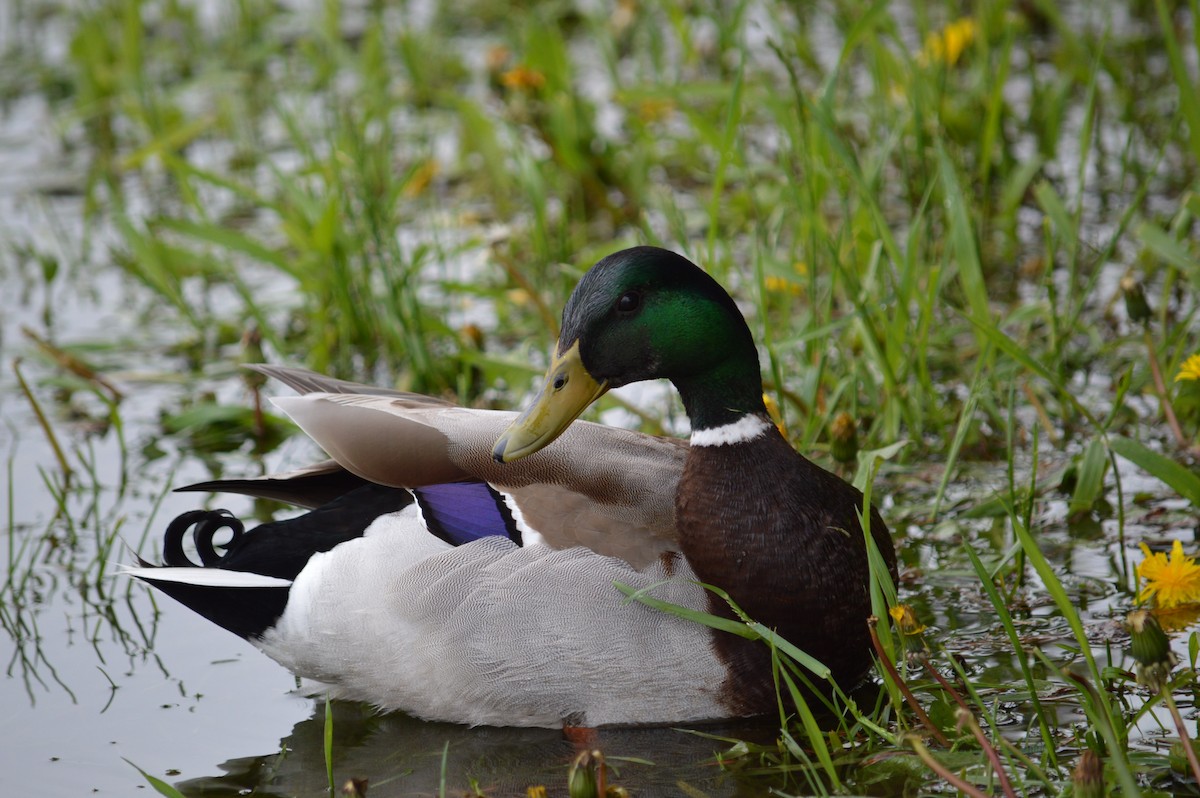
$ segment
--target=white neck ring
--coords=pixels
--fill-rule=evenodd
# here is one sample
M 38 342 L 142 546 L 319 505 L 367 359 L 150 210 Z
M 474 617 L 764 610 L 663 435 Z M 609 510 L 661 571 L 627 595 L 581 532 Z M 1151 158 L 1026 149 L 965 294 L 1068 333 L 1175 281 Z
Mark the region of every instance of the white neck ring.
M 692 446 L 719 446 L 736 444 L 751 441 L 763 435 L 771 426 L 769 422 L 758 416 L 748 414 L 733 422 L 717 427 L 695 430 L 691 433 L 690 442 Z

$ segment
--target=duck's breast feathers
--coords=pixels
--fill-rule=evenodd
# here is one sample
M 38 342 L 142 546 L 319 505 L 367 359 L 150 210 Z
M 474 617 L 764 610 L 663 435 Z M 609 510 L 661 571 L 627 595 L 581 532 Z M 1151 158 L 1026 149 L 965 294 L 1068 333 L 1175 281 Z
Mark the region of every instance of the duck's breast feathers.
M 867 620 L 872 611 L 868 554 L 860 519 L 865 499 L 857 489 L 798 454 L 772 426 L 762 435 L 739 442 L 692 446 L 677 503 L 681 530 L 681 548 L 701 581 L 722 587 L 745 614 L 777 632 L 831 669 L 834 678 L 846 688 L 855 684 L 872 665 Z M 753 689 L 757 704 L 774 700 L 770 659 L 762 648 L 729 636 L 717 640 L 723 656 Z M 876 512 L 870 509 L 871 532 L 894 577 L 894 555 L 888 531 Z M 729 616 L 728 608 L 713 600 L 713 613 Z

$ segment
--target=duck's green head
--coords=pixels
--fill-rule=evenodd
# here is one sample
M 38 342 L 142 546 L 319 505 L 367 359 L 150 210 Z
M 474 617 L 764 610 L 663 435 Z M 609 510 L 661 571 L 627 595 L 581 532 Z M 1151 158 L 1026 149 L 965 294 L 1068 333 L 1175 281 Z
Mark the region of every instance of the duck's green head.
M 757 353 L 749 330 L 734 301 L 714 279 L 683 257 L 663 249 L 643 246 L 620 251 L 601 260 L 583 276 L 564 308 L 561 335 L 541 392 L 495 444 L 494 459 L 508 463 L 546 447 L 588 406 L 608 389 L 647 379 L 668 378 L 680 392 L 694 430 L 728 424 L 748 413 L 764 413 Z

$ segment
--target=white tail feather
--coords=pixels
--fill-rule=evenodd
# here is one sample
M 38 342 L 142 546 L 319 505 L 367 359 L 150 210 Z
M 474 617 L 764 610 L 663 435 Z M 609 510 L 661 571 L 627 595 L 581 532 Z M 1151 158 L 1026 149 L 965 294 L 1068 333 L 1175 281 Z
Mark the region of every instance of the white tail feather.
M 292 580 L 253 573 L 216 568 L 182 567 L 138 567 L 122 566 L 118 572 L 123 575 L 130 576 L 151 581 L 170 582 L 206 587 L 251 588 L 280 587 L 291 587 Z

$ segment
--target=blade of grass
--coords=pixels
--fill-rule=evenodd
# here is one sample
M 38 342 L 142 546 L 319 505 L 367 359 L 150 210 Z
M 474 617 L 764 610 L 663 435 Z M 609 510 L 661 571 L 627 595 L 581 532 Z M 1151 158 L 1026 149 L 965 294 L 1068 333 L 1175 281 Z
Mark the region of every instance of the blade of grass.
M 1017 661 L 1028 688 L 1033 709 L 1033 715 L 1037 722 L 1040 734 L 1045 745 L 1045 755 L 1051 768 L 1057 767 L 1057 756 L 1053 732 L 1047 720 L 1047 714 L 1039 698 L 1037 686 L 1020 638 L 1006 604 L 996 588 L 992 577 L 987 571 L 971 544 L 964 541 L 962 548 L 979 578 L 981 586 L 988 598 L 1010 642 Z
M 1104 494 L 1104 479 L 1108 463 L 1108 459 L 1103 439 L 1100 435 L 1092 437 L 1079 460 L 1075 487 L 1070 500 L 1068 509 L 1071 514 L 1089 512 Z
M 726 111 L 725 124 L 722 134 L 717 164 L 713 174 L 712 189 L 709 204 L 709 217 L 706 249 L 709 263 L 716 262 L 716 242 L 720 231 L 719 212 L 727 171 L 734 154 L 734 145 L 737 139 L 742 113 L 742 101 L 746 61 L 744 56 L 736 74 Z
M 176 788 L 168 783 L 150 774 L 126 758 L 122 757 L 123 761 L 136 769 L 149 784 L 153 787 L 155 791 L 167 798 L 186 798 L 186 796 Z
M 1103 680 L 1077 609 L 1030 533 L 1020 518 L 1010 514 L 1010 521 L 1030 565 L 1034 568 L 1061 615 L 1070 627 L 1076 642 L 1086 662 L 1093 684 L 1102 685 Z M 1096 690 L 1092 696 L 1093 712 L 1098 718 L 1098 723 L 1110 745 L 1110 762 L 1116 771 L 1124 796 L 1139 796 L 1140 792 L 1131 773 L 1125 752 L 1126 730 L 1121 716 L 1114 712 L 1103 690 Z
M 1108 439 L 1108 446 L 1119 455 L 1166 484 L 1195 506 L 1200 508 L 1200 477 L 1178 462 L 1151 450 L 1139 442 L 1120 436 L 1115 436 Z
M 939 140 L 936 152 L 943 191 L 943 200 L 946 208 L 950 247 L 955 259 L 959 280 L 973 318 L 980 323 L 985 323 L 990 317 L 987 289 L 974 232 L 968 211 L 968 200 L 960 185 L 955 167 Z M 982 349 L 985 342 L 981 337 L 980 344 Z
M 1176 35 L 1176 27 L 1173 22 L 1172 15 L 1165 0 L 1155 0 L 1154 4 L 1162 31 L 1162 41 L 1165 47 L 1172 74 L 1178 89 L 1177 100 L 1180 112 L 1186 120 L 1189 131 L 1189 140 L 1194 161 L 1200 163 L 1200 86 L 1193 82 Z M 1194 28 L 1197 24 L 1195 15 L 1200 5 L 1195 0 L 1191 0 L 1192 22 Z
M 840 791 L 841 785 L 827 741 L 816 719 L 804 698 L 801 691 L 785 670 L 778 667 L 777 660 L 773 670 L 784 683 L 798 713 L 807 738 L 828 778 L 833 784 L 834 789 Z M 786 729 L 785 725 L 780 727 Z M 781 704 L 781 714 L 783 709 Z
M 331 795 L 336 794 L 336 787 L 334 782 L 333 761 L 333 734 L 334 722 L 331 698 L 325 697 L 323 737 L 323 749 L 328 788 Z
M 749 640 L 764 640 L 801 664 L 820 679 L 829 679 L 830 669 L 811 656 L 763 625 L 746 618 L 723 590 L 707 584 L 696 583 L 724 599 L 738 616 L 744 619 L 740 622 L 654 598 L 647 594 L 655 585 L 638 590 L 619 582 L 614 582 L 614 586 L 630 600 L 637 601 L 645 605 L 712 628 L 731 633 Z

